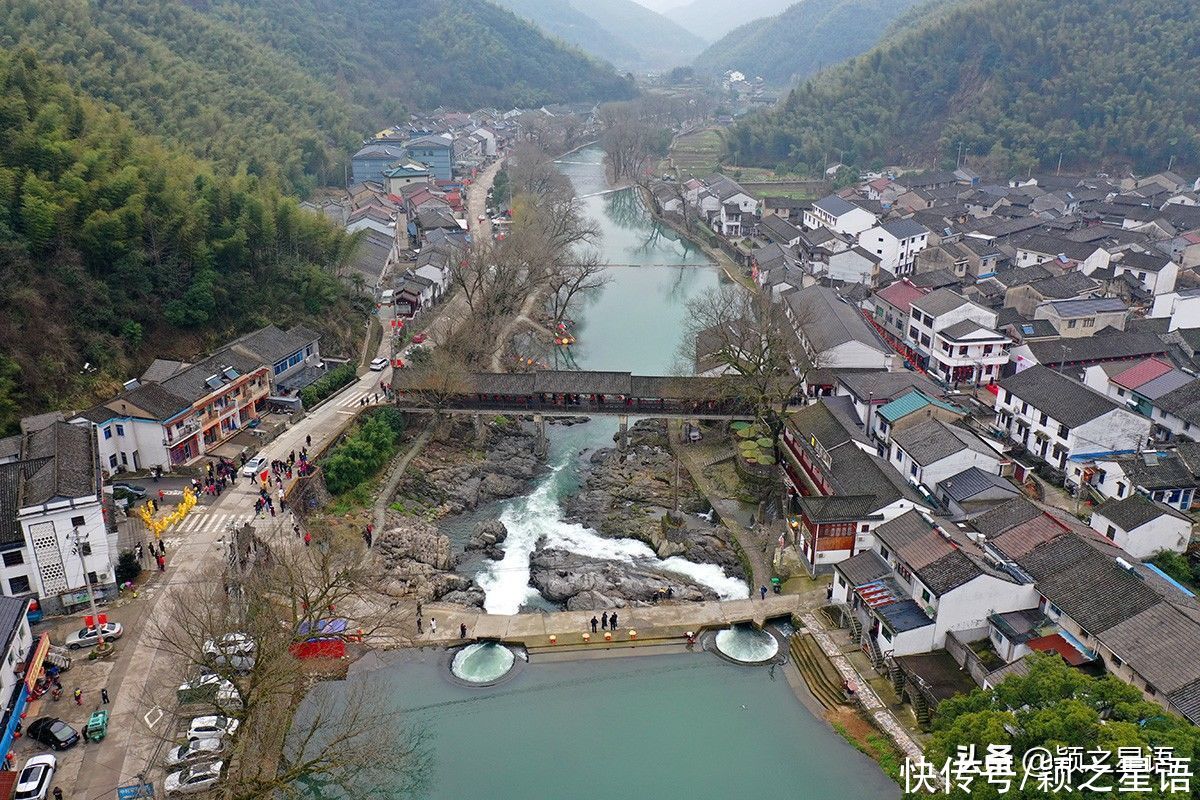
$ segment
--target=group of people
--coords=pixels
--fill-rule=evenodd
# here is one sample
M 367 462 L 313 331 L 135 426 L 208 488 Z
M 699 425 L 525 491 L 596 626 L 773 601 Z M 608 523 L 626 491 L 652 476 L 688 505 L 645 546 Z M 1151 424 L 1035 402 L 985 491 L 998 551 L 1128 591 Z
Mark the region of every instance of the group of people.
M 159 570 L 165 572 L 165 556 L 166 550 L 164 541 L 158 538 L 157 542 L 151 542 L 148 549 L 148 554 L 155 562 Z M 135 546 L 135 554 L 139 563 L 144 563 L 147 555 L 147 550 L 141 541 Z
M 226 488 L 237 481 L 237 469 L 233 463 L 221 458 L 216 464 L 209 462 L 206 466 L 206 472 L 203 480 L 192 479 L 192 490 L 198 494 L 202 492 L 211 497 L 219 497 Z
M 618 627 L 618 615 L 616 611 L 612 611 L 611 616 L 608 612 L 604 612 L 599 621 L 594 615 L 590 621 L 591 629 L 592 633 L 596 633 L 598 624 L 601 630 L 609 630 L 616 631 Z

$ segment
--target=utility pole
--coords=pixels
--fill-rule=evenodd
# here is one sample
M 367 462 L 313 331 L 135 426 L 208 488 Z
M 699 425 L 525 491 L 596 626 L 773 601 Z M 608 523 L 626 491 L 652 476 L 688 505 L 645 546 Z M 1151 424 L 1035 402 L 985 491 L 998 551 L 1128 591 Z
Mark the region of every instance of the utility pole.
M 239 531 L 235 522 L 230 524 L 230 559 L 232 590 L 232 594 L 236 605 L 238 621 L 240 622 L 244 619 L 243 600 L 242 571 L 242 561 Z
M 91 582 L 88 576 L 88 572 L 83 550 L 84 540 L 77 525 L 72 527 L 72 543 L 75 551 L 79 558 L 82 570 L 83 579 L 88 592 L 89 608 L 98 633 L 97 648 L 103 648 L 105 644 L 102 626 L 99 621 L 99 615 Z
M 1056 176 L 1061 175 L 1061 170 L 1064 153 L 1061 150 L 1056 171 Z
M 961 168 L 962 157 L 963 143 L 962 141 L 958 141 L 958 153 L 956 161 L 956 169 Z

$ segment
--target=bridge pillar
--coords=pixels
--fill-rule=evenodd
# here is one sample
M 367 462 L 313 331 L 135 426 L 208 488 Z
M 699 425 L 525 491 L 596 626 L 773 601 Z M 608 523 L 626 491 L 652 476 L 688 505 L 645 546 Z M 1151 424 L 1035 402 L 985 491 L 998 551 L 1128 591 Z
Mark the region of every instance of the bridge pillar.
M 543 457 L 547 455 L 548 446 L 546 434 L 545 419 L 543 415 L 539 414 L 535 414 L 533 418 L 535 427 L 535 452 L 539 457 Z
M 628 433 L 628 417 L 625 415 L 619 415 L 619 422 L 618 439 L 617 443 L 619 452 L 627 449 L 629 440 Z
M 475 442 L 478 447 L 486 444 L 488 431 L 482 414 L 474 414 L 474 421 Z

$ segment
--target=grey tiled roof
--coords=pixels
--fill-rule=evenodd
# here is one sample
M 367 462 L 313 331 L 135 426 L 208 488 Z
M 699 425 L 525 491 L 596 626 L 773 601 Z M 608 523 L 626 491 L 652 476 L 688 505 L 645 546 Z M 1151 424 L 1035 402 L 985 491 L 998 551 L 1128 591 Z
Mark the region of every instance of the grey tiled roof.
M 926 313 L 936 317 L 969 303 L 970 301 L 959 293 L 947 288 L 936 290 L 913 301 L 912 305 Z
M 264 364 L 271 365 L 293 354 L 315 341 L 319 337 L 314 332 L 302 326 L 297 326 L 286 332 L 273 325 L 269 325 L 234 340 L 222 350 L 232 349 L 244 354 L 256 357 Z
M 813 206 L 823 210 L 836 217 L 843 215 L 856 209 L 857 207 L 839 196 L 835 195 L 830 195 L 814 202 Z
M 1032 342 L 1028 345 L 1033 356 L 1041 364 L 1057 364 L 1064 360 L 1064 345 L 1066 363 L 1096 362 L 1106 360 L 1166 354 L 1168 348 L 1158 336 L 1152 333 L 1114 332 L 1110 334 L 1076 338 L 1069 338 Z
M 1072 428 L 1100 417 L 1122 407 L 1118 403 L 1047 367 L 1039 365 L 1027 369 L 1001 381 L 1000 387 L 1039 411 L 1048 415 L 1056 421 Z
M 890 220 L 882 223 L 881 227 L 897 239 L 906 239 L 930 233 L 928 228 L 916 221 L 910 218 Z
M 1035 579 L 1038 590 L 1092 635 L 1101 634 L 1118 624 L 1134 617 L 1161 602 L 1159 595 L 1140 578 L 1120 566 L 1075 533 L 1066 533 L 1035 548 L 1017 562 Z
M 785 219 L 774 214 L 763 219 L 759 224 L 759 229 L 764 232 L 766 236 L 776 243 L 785 243 L 790 242 L 798 238 L 800 234 L 800 230 Z
M 26 434 L 22 449 L 22 458 L 26 460 L 48 459 L 45 463 L 31 474 L 27 474 L 21 493 L 22 506 L 38 505 L 56 498 L 81 498 L 95 495 L 98 491 L 93 436 L 90 427 L 59 422 L 43 430 Z
M 214 375 L 220 377 L 224 367 L 234 368 L 241 376 L 265 365 L 261 360 L 235 351 L 224 351 L 208 357 L 187 368 L 182 372 L 162 383 L 163 387 L 169 392 L 193 403 L 217 390 L 208 385 L 207 380 Z
M 929 590 L 939 597 L 985 573 L 978 564 L 964 553 L 961 547 L 953 544 L 916 511 L 910 511 L 874 529 L 873 533 L 880 542 L 888 546 L 912 571 Z
M 938 487 L 951 499 L 960 502 L 966 501 L 982 492 L 992 488 L 998 488 L 1009 491 L 1015 496 L 1020 492 L 1011 482 L 1000 476 L 989 473 L 973 465 L 964 471 L 938 482 Z
M 989 537 L 993 537 L 1041 515 L 1041 510 L 1031 502 L 1023 497 L 1019 497 L 1001 504 L 979 516 L 972 519 L 971 524 L 975 529 Z
M 882 353 L 891 352 L 866 322 L 858 309 L 841 300 L 833 290 L 816 284 L 788 295 L 786 300 L 804 336 L 816 352 L 821 353 L 848 342 L 858 342 Z
M 1129 310 L 1124 302 L 1117 298 L 1086 298 L 1055 301 L 1048 301 L 1042 305 L 1052 308 L 1057 315 L 1064 318 L 1085 316 L 1098 313 L 1112 313 Z
M 1125 498 L 1109 500 L 1095 509 L 1094 513 L 1100 515 L 1122 530 L 1128 532 L 1164 515 L 1174 517 L 1191 522 L 1187 516 L 1170 507 L 1152 500 L 1139 493 L 1134 493 Z
M 144 382 L 161 383 L 179 373 L 191 365 L 185 362 L 169 359 L 155 358 L 142 374 L 140 379 Z
M 971 319 L 966 319 L 958 322 L 939 331 L 942 336 L 954 340 L 959 340 L 979 331 L 986 331 L 995 334 L 996 332 L 989 328 Z
M 857 587 L 885 577 L 891 575 L 891 567 L 873 550 L 866 550 L 836 564 L 835 569 L 843 575 L 851 586 Z
M 906 394 L 915 388 L 931 396 L 940 396 L 941 391 L 933 382 L 917 373 L 907 370 L 900 370 L 892 372 L 859 372 L 839 375 L 838 380 L 859 400 L 865 402 L 869 398 L 878 403 L 886 402 Z
M 6 651 L 16 635 L 20 624 L 26 616 L 29 600 L 25 598 L 20 598 L 5 596 L 0 596 L 0 639 Z
M 1129 665 L 1158 691 L 1169 695 L 1200 680 L 1200 662 L 1195 658 L 1200 649 L 1200 627 L 1193 618 L 1171 603 L 1159 602 L 1125 618 L 1104 631 L 1099 637 L 1104 644 Z
M 922 466 L 928 466 L 950 456 L 967 449 L 999 459 L 999 455 L 972 433 L 961 428 L 944 422 L 939 419 L 931 418 L 922 422 L 893 432 L 892 439 L 900 447 L 914 460 Z

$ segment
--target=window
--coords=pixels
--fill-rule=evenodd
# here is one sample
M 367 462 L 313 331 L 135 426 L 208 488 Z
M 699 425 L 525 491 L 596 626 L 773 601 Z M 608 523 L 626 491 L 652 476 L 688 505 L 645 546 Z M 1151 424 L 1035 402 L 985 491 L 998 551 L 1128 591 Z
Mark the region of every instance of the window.
M 1124 496 L 1125 490 L 1125 485 L 1122 483 L 1117 483 L 1117 497 L 1120 498 Z
M 1003 402 L 1006 404 L 1010 403 L 1012 398 L 1011 392 L 1008 390 L 1003 390 Z
M 1089 328 L 1094 327 L 1095 323 L 1095 318 L 1087 318 L 1082 321 L 1082 328 Z
M 994 349 L 994 345 L 990 344 L 986 344 L 983 349 L 983 354 L 988 355 L 992 353 Z
M 917 340 L 918 336 L 917 330 L 915 326 L 914 327 L 910 327 L 909 332 L 909 338 L 915 341 Z
M 1126 393 L 1124 389 L 1120 388 L 1117 388 L 1117 393 L 1119 397 L 1124 397 Z
M 24 563 L 23 552 L 19 550 L 14 550 L 3 553 L 3 564 L 7 567 L 16 566 Z
M 1107 527 L 1105 536 L 1111 540 L 1115 541 L 1116 531 L 1116 527 L 1110 524 Z
M 889 559 L 890 553 L 887 547 L 881 547 L 880 554 L 882 558 L 886 561 Z
M 1028 403 L 1026 402 L 1022 402 L 1021 411 L 1022 414 L 1027 414 L 1029 409 Z
M 959 356 L 966 356 L 968 352 L 968 346 L 959 346 Z
M 887 641 L 891 642 L 893 637 L 886 627 L 881 626 L 880 631 L 881 636 Z
M 127 466 L 128 462 L 127 454 L 123 450 L 120 455 L 120 458 L 122 465 Z
M 26 576 L 20 576 L 9 579 L 9 587 L 11 595 L 18 595 L 30 592 L 30 579 Z
M 112 439 L 112 427 L 107 427 L 103 429 L 104 440 Z
M 1044 426 L 1048 424 L 1048 415 L 1044 412 L 1040 414 L 1039 423 Z
M 916 476 L 918 471 L 918 465 L 914 460 L 910 466 L 910 473 L 912 476 Z
M 88 556 L 92 555 L 92 550 L 90 542 L 83 542 L 81 545 L 82 556 Z
M 930 593 L 927 589 L 922 589 L 921 595 L 923 602 L 929 603 L 932 597 Z
M 921 344 L 927 347 L 930 345 L 931 341 L 930 336 L 926 335 L 922 335 L 920 338 Z
M 865 533 L 869 532 L 870 527 L 869 524 L 863 524 L 860 529 L 860 533 Z
M 124 437 L 124 426 L 121 424 L 115 424 L 115 428 L 117 436 Z
M 74 527 L 83 527 L 86 523 L 86 519 L 82 516 L 77 516 L 71 518 L 71 525 Z
M 111 468 L 116 468 L 118 461 L 117 456 L 114 454 L 109 456 L 109 463 Z
M 1077 325 L 1077 320 L 1073 319 L 1067 321 L 1067 329 L 1074 329 Z
M 1067 439 L 1070 433 L 1070 429 L 1064 424 L 1060 424 L 1058 431 L 1058 437 L 1062 439 Z
M 1124 663 L 1122 659 L 1114 654 L 1112 656 L 1112 661 L 1115 667 L 1121 667 Z

